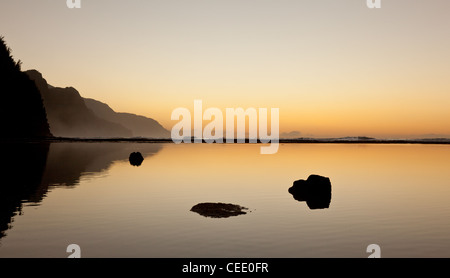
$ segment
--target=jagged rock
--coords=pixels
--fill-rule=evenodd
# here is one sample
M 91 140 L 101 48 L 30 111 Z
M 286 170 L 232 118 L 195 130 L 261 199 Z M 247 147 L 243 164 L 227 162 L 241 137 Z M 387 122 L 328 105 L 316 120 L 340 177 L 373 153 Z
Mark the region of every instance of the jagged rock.
M 290 187 L 288 191 L 293 195 L 294 199 L 301 202 L 305 201 L 310 209 L 320 209 L 329 208 L 331 200 L 331 183 L 329 178 L 317 175 L 310 175 L 307 180 L 298 180 L 294 182 L 292 187 Z

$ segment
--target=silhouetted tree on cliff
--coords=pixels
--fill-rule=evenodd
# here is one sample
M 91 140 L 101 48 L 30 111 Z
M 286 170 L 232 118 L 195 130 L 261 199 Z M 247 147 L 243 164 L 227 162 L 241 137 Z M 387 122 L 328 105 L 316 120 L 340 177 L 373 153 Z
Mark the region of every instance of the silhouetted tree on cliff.
M 46 113 L 41 94 L 34 81 L 30 80 L 29 76 L 21 71 L 21 61 L 15 62 L 11 54 L 11 50 L 6 44 L 3 37 L 0 37 L 0 94 L 1 104 L 0 108 L 1 138 L 26 138 L 45 137 L 52 136 L 47 119 Z

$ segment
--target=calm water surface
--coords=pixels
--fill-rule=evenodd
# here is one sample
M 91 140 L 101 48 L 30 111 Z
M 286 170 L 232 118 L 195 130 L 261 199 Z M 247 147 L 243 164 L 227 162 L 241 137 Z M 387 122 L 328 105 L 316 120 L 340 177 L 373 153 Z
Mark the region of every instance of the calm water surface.
M 450 145 L 369 145 L 347 144 L 282 144 L 276 155 L 260 155 L 260 145 L 239 144 L 217 145 L 196 144 L 98 143 L 53 143 L 46 145 L 5 145 L 8 154 L 2 158 L 11 157 L 4 171 L 5 175 L 0 194 L 0 257 L 67 257 L 66 247 L 73 243 L 80 245 L 82 257 L 132 257 L 136 258 L 227 257 L 243 258 L 248 257 L 367 257 L 366 247 L 373 243 L 380 245 L 382 257 L 450 257 Z M 308 178 L 312 174 L 329 177 L 332 185 L 332 199 L 328 209 L 310 209 L 306 203 L 295 200 L 288 190 L 295 180 Z M 191 207 L 201 202 L 220 202 L 237 204 L 249 208 L 248 214 L 227 218 L 208 218 L 190 211 Z M 130 165 L 128 155 L 136 150 L 146 157 L 140 167 Z

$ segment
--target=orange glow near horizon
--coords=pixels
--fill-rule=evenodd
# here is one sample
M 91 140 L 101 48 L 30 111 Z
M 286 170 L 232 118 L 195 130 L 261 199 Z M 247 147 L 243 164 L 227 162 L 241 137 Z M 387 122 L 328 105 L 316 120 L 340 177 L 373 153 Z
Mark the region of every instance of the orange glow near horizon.
M 366 136 L 380 138 L 450 137 L 450 69 L 449 0 L 435 0 L 433 4 L 418 0 L 402 0 L 384 3 L 381 9 L 368 9 L 363 0 L 342 2 L 333 0 L 307 1 L 223 1 L 180 0 L 160 1 L 121 1 L 117 0 L 86 2 L 80 10 L 72 10 L 63 5 L 26 0 L 20 4 L 13 2 L 0 4 L 0 21 L 6 41 L 13 51 L 14 59 L 23 61 L 23 70 L 37 69 L 52 86 L 76 88 L 82 96 L 106 103 L 117 112 L 127 112 L 146 116 L 157 120 L 169 131 L 176 122 L 169 119 L 175 108 L 184 107 L 192 111 L 194 99 L 202 100 L 205 108 L 216 107 L 225 112 L 225 108 L 280 108 L 280 135 L 293 132 L 301 137 L 323 137 Z

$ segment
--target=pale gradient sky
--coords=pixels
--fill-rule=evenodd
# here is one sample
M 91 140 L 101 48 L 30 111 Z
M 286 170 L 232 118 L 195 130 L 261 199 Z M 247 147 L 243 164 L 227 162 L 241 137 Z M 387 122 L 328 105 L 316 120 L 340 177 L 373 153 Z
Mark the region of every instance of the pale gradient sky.
M 83 96 L 105 102 L 118 112 L 131 112 L 155 118 L 169 130 L 177 122 L 169 120 L 172 110 L 178 107 L 193 109 L 194 99 L 203 99 L 203 108 L 218 107 L 224 111 L 228 107 L 280 108 L 280 132 L 300 131 L 303 136 L 327 137 L 332 136 L 420 137 L 428 134 L 450 137 L 450 0 L 382 0 L 382 9 L 368 9 L 364 0 L 83 0 L 81 9 L 68 9 L 65 0 L 1 0 L 0 5 L 0 33 L 12 49 L 14 57 L 22 61 L 24 70 L 37 68 L 53 86 L 74 86 Z

